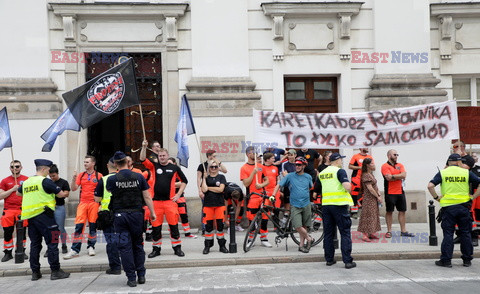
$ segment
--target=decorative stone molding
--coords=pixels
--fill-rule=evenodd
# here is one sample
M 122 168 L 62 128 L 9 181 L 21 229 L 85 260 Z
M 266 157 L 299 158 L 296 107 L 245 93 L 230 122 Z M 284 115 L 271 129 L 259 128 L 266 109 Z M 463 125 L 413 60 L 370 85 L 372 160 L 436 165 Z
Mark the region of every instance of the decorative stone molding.
M 283 40 L 284 37 L 283 32 L 283 27 L 284 19 L 283 15 L 276 15 L 278 16 L 273 16 L 273 39 L 276 40 Z
M 478 41 L 478 30 L 475 26 L 475 24 L 469 24 L 470 28 L 459 32 L 463 26 L 463 22 L 456 22 L 457 20 L 465 18 L 472 19 L 476 19 L 480 18 L 480 3 L 476 2 L 453 2 L 451 3 L 435 3 L 430 5 L 431 16 L 437 18 L 439 23 L 440 37 L 439 43 L 440 59 L 443 60 L 448 60 L 452 59 L 452 51 L 454 47 L 457 50 L 476 48 Z M 476 25 L 480 28 L 480 23 Z M 453 29 L 454 26 L 456 30 Z
M 265 15 L 272 17 L 272 29 L 273 33 L 274 47 L 278 49 L 274 53 L 274 60 L 279 61 L 278 56 L 284 56 L 283 47 L 274 44 L 283 42 L 284 38 L 284 25 L 285 19 L 296 20 L 302 20 L 308 18 L 312 19 L 331 18 L 333 17 L 338 18 L 339 33 L 338 40 L 341 44 L 338 47 L 341 52 L 338 52 L 341 60 L 350 59 L 350 55 L 351 47 L 349 42 L 345 42 L 350 39 L 351 31 L 351 17 L 358 14 L 362 5 L 365 2 L 340 2 L 276 2 L 262 3 L 261 5 Z M 301 48 L 297 44 L 288 39 L 288 49 L 295 50 L 290 48 Z M 327 42 L 329 51 L 335 48 L 337 41 L 335 39 L 331 42 Z M 328 24 L 330 29 L 334 28 L 333 24 Z M 289 23 L 289 29 L 293 29 Z
M 339 13 L 338 16 L 340 19 L 340 28 L 339 35 L 340 39 L 350 39 L 351 23 L 351 18 L 352 14 L 350 13 Z
M 434 77 L 433 74 L 382 74 L 380 75 L 375 75 L 370 84 L 371 89 L 366 98 L 366 110 L 371 111 L 376 110 L 380 110 L 398 107 L 405 107 L 444 101 L 448 100 L 447 91 L 434 88 L 442 81 Z
M 75 50 L 77 33 L 81 42 L 91 42 L 89 41 L 101 42 L 90 36 L 86 31 L 92 32 L 92 28 L 89 29 L 89 21 L 101 18 L 107 18 L 113 21 L 118 20 L 124 25 L 129 23 L 124 22 L 125 17 L 148 25 L 150 21 L 157 32 L 152 32 L 153 36 L 147 40 L 140 40 L 143 42 L 163 42 L 163 38 L 162 23 L 165 23 L 167 44 L 167 47 L 177 47 L 177 19 L 185 14 L 188 4 L 186 3 L 124 3 L 120 2 L 116 3 L 112 2 L 107 3 L 87 2 L 80 0 L 70 0 L 68 1 L 54 1 L 48 2 L 48 8 L 56 15 L 62 17 L 66 51 L 67 49 Z M 102 42 L 109 43 L 109 39 Z M 80 25 L 75 22 L 80 20 Z M 98 23 L 91 23 L 98 26 Z M 152 30 L 148 27 L 148 31 Z
M 334 47 L 334 42 L 333 25 L 317 23 L 303 23 L 297 24 L 291 23 L 289 26 L 290 30 L 289 35 L 289 50 L 332 50 Z
M 55 93 L 57 88 L 51 79 L 42 79 L 10 78 L 5 79 L 0 79 L 0 104 L 7 106 L 10 119 L 56 119 L 62 111 L 62 101 Z
M 170 41 L 176 41 L 177 39 L 177 32 L 176 21 L 176 17 L 166 17 L 166 22 L 167 40 Z
M 186 84 L 186 88 L 190 91 L 187 94 L 192 112 L 194 116 L 208 117 L 231 116 L 252 116 L 252 108 L 262 109 L 261 94 L 254 92 L 256 85 L 250 78 L 244 77 L 229 78 L 217 77 L 206 77 L 204 78 L 193 78 Z

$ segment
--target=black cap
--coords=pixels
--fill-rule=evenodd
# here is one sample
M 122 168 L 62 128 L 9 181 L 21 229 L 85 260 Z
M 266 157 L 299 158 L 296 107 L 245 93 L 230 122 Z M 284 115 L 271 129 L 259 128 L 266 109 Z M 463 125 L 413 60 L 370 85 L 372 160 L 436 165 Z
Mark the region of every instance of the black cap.
M 458 154 L 454 153 L 449 156 L 447 161 L 461 161 L 462 159 L 462 157 Z
M 126 156 L 123 152 L 119 151 L 115 152 L 115 153 L 113 157 L 113 161 L 120 161 L 126 158 Z
M 53 164 L 53 162 L 49 160 L 45 159 L 35 159 L 34 162 L 36 167 L 43 166 L 51 167 Z
M 336 160 L 341 158 L 345 158 L 347 156 L 343 156 L 338 153 L 332 153 L 330 156 L 330 161 L 332 161 L 332 162 Z
M 472 156 L 468 155 L 466 155 L 462 157 L 462 162 L 463 162 L 467 165 L 468 165 L 470 169 L 475 165 L 475 161 Z

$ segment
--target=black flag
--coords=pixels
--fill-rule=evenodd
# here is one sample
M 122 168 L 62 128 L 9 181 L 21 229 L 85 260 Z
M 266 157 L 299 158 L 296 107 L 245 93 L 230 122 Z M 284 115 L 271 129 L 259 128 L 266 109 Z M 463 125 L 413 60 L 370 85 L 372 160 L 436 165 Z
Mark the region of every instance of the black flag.
M 126 61 L 99 75 L 95 78 L 77 88 L 65 93 L 62 95 L 72 114 L 82 128 L 86 128 L 119 111 L 128 107 L 139 104 L 134 68 L 133 59 L 131 58 Z

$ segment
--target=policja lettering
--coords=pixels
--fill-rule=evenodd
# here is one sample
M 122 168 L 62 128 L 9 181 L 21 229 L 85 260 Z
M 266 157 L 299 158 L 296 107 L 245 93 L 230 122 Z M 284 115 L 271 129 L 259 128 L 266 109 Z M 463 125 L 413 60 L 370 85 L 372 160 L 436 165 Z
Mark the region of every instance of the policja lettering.
M 38 185 L 33 185 L 35 186 L 31 186 L 25 187 L 23 193 L 25 194 L 31 192 L 39 191 L 39 189 Z
M 319 176 L 320 180 L 330 179 L 333 178 L 333 173 L 327 173 L 325 174 L 320 174 Z
M 445 177 L 445 181 L 448 182 L 467 182 L 467 181 L 466 177 L 462 176 L 447 176 L 449 177 Z
M 127 188 L 137 188 L 139 184 L 138 181 L 129 181 L 121 182 L 117 181 L 116 184 L 117 187 L 122 189 Z

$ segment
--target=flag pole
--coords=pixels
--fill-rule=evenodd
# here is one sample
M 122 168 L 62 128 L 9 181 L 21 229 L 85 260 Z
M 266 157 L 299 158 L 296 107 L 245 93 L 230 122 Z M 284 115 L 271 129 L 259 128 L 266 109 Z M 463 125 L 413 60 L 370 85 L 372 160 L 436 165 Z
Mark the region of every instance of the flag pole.
M 257 173 L 255 175 L 255 183 L 258 184 L 258 172 L 257 167 L 258 169 L 257 157 L 257 153 L 255 149 L 255 160 L 254 158 L 255 162 L 255 168 L 257 171 Z
M 77 148 L 76 159 L 75 168 L 74 172 L 77 173 L 78 171 L 79 164 L 80 150 L 80 142 L 82 129 L 80 129 L 79 133 L 78 131 Z
M 11 150 L 12 164 L 15 162 L 12 162 L 16 159 L 14 159 L 13 146 L 9 149 Z M 12 173 L 14 177 L 15 181 L 15 185 L 17 185 L 17 175 L 14 173 Z
M 143 113 L 141 104 L 139 104 L 139 109 L 141 122 L 143 134 L 143 139 L 145 142 L 146 138 L 145 128 L 144 124 Z
M 197 133 L 195 133 L 196 143 L 197 141 L 197 145 L 199 152 L 199 156 L 201 164 L 203 160 L 202 159 L 202 154 L 200 144 Z M 207 172 L 207 168 L 205 163 L 203 164 L 204 166 L 204 172 Z

